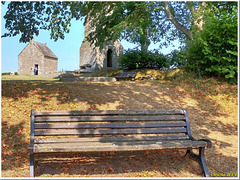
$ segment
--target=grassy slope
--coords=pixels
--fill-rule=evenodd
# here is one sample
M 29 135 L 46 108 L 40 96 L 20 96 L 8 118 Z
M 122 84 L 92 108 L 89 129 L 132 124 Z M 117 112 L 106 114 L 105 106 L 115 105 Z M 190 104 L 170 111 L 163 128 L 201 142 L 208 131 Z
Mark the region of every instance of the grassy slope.
M 195 138 L 209 138 L 213 143 L 213 147 L 206 150 L 206 159 L 210 174 L 213 173 L 220 173 L 237 172 L 238 144 L 238 126 L 237 85 L 231 85 L 212 78 L 201 80 L 194 78 L 194 75 L 184 73 L 179 70 L 164 72 L 146 70 L 138 73 L 138 77 L 148 74 L 150 75 L 155 73 L 161 80 L 153 81 L 144 81 L 138 80 L 134 82 L 127 81 L 115 82 L 59 82 L 50 80 L 34 79 L 37 77 L 30 77 L 11 76 L 10 79 L 2 81 L 2 106 L 1 110 L 2 120 L 2 177 L 27 177 L 29 172 L 29 161 L 28 150 L 30 126 L 30 110 L 71 110 L 104 109 L 173 109 L 186 108 L 189 114 L 191 123 L 192 133 Z M 125 154 L 119 153 L 116 155 L 112 154 L 88 155 L 77 155 L 67 160 L 64 156 L 60 162 L 55 164 L 51 161 L 45 161 L 45 163 L 36 167 L 36 176 L 47 177 L 45 176 L 72 177 L 142 177 L 201 177 L 199 168 L 197 163 L 189 159 L 185 160 L 179 152 L 156 151 L 156 152 L 129 153 Z M 7 79 L 3 75 L 1 79 Z

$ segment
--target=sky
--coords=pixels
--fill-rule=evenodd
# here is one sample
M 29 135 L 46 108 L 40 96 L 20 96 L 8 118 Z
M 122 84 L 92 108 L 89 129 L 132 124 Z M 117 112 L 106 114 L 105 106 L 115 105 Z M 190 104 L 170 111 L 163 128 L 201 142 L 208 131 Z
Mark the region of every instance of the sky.
M 58 71 L 73 71 L 79 69 L 80 59 L 80 47 L 84 38 L 84 28 L 83 21 L 77 21 L 73 19 L 71 22 L 70 32 L 67 34 L 65 34 L 65 39 L 63 40 L 59 39 L 56 43 L 54 40 L 50 39 L 50 31 L 40 30 L 39 36 L 34 37 L 34 41 L 42 43 L 47 43 L 47 45 L 58 58 Z M 1 73 L 8 72 L 18 72 L 18 56 L 28 43 L 19 43 L 20 35 L 12 37 L 7 37 L 1 38 Z M 7 4 L 1 6 L 1 35 L 7 32 L 5 28 L 5 21 L 3 18 L 6 12 L 7 8 Z M 174 44 L 175 47 L 162 48 L 161 51 L 164 54 L 169 54 L 172 50 L 177 49 L 180 45 L 178 41 L 175 41 Z M 125 50 L 134 48 L 138 45 L 129 43 L 123 39 L 121 42 Z M 154 49 L 158 49 L 158 44 L 151 43 L 148 50 Z

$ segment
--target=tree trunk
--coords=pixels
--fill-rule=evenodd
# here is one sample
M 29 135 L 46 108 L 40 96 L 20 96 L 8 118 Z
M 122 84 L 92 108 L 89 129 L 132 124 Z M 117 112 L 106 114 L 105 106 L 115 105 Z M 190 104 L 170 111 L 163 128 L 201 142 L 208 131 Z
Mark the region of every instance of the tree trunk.
M 148 39 L 146 39 L 148 40 L 143 43 L 141 43 L 141 51 L 145 53 L 149 52 L 148 51 L 148 48 L 150 43 Z
M 196 12 L 194 13 L 197 13 L 197 17 L 195 19 L 194 24 L 197 28 L 197 29 L 201 31 L 202 30 L 203 30 L 204 21 L 203 17 L 204 11 L 205 11 L 207 6 L 206 2 L 199 2 L 199 6 Z
M 144 34 L 141 34 L 140 37 L 141 51 L 142 52 L 147 53 L 148 52 L 148 48 L 150 44 L 150 40 L 148 38 L 148 32 L 146 28 L 144 31 Z
M 165 12 L 168 18 L 175 26 L 175 27 L 181 31 L 191 40 L 193 39 L 193 36 L 191 31 L 182 25 L 175 19 L 170 10 L 169 4 L 170 3 L 166 1 L 164 2 Z

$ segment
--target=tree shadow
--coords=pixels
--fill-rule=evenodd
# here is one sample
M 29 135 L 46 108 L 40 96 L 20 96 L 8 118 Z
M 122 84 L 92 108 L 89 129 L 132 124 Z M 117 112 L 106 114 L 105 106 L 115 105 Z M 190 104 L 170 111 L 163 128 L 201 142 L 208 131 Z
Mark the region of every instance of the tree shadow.
M 36 165 L 35 173 L 37 177 L 45 177 L 50 175 L 54 177 L 62 176 L 81 177 L 121 177 L 129 173 L 136 177 L 178 177 L 182 175 L 180 174 L 187 176 L 191 175 L 197 177 L 202 177 L 201 168 L 199 164 L 199 160 L 195 158 L 185 158 L 184 155 L 185 151 L 177 150 L 170 150 L 172 151 L 164 150 L 155 150 L 151 151 L 119 152 L 113 153 L 109 152 L 99 153 L 79 153 L 65 154 L 43 155 L 39 156 Z
M 26 161 L 27 163 L 29 158 L 27 149 L 28 151 L 29 142 L 26 141 L 25 138 L 24 126 L 25 122 L 21 122 L 15 125 L 9 125 L 9 123 L 5 121 L 2 121 L 2 170 L 10 170 L 14 168 L 19 168 L 26 164 Z

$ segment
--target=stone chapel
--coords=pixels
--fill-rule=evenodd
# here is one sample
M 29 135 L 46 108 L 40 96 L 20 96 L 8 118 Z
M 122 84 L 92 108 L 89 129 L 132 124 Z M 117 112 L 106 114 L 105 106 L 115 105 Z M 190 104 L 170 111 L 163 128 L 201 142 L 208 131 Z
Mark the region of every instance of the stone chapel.
M 41 44 L 43 43 L 35 42 L 33 38 L 29 43 L 21 52 L 18 56 L 18 74 L 30 75 L 34 75 L 34 69 L 35 68 L 37 68 L 37 74 L 35 74 L 36 75 L 55 76 L 58 72 L 58 57 L 48 48 L 46 44 Z

